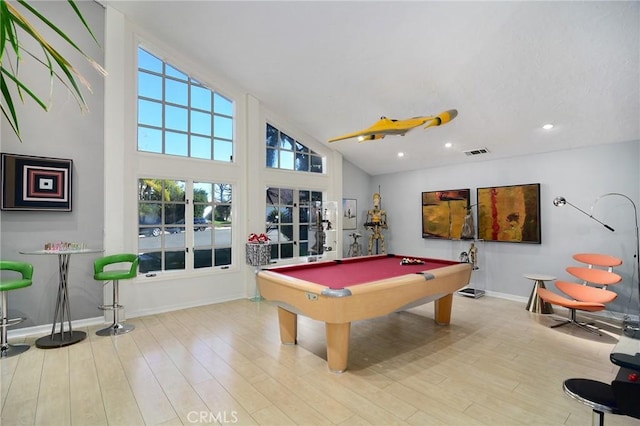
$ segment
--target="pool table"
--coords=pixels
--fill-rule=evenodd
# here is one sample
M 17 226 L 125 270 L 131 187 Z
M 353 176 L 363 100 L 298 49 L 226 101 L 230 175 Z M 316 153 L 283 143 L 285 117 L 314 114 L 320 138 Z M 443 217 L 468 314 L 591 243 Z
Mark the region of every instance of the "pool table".
M 328 367 L 333 372 L 342 372 L 347 369 L 351 322 L 385 315 L 434 301 L 435 321 L 439 324 L 446 324 L 450 322 L 453 294 L 469 283 L 473 265 L 454 261 L 393 255 L 374 255 L 337 260 L 313 262 L 263 269 L 257 273 L 257 281 L 261 295 L 278 306 L 278 312 L 281 342 L 285 344 L 295 344 L 297 337 L 297 314 L 325 322 Z

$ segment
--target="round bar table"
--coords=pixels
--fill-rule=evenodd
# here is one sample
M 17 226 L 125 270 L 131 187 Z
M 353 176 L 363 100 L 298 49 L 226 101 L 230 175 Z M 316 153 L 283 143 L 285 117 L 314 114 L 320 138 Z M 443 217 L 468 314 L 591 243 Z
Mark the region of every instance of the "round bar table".
M 538 288 L 545 288 L 544 281 L 554 281 L 556 277 L 547 275 L 537 274 L 524 274 L 524 277 L 534 281 L 534 285 L 526 307 L 526 309 L 530 312 L 542 314 L 550 314 L 555 313 L 551 304 L 543 300 L 538 296 L 537 291 Z
M 72 327 L 68 289 L 68 271 L 70 258 L 72 254 L 81 254 L 100 253 L 104 250 L 94 249 L 69 249 L 67 250 L 46 250 L 20 251 L 21 254 L 28 255 L 55 255 L 58 257 L 59 269 L 59 284 L 51 334 L 40 338 L 36 340 L 36 347 L 43 349 L 58 348 L 78 343 L 86 338 L 86 333 L 82 331 L 74 331 Z M 56 325 L 60 323 L 59 332 L 56 332 Z M 68 326 L 67 330 L 65 330 L 65 320 Z

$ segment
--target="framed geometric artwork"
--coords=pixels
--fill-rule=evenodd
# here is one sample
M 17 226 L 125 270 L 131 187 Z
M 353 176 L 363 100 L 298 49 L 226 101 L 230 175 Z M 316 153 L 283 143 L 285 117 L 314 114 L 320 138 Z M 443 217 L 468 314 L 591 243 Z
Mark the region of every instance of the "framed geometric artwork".
M 478 238 L 485 241 L 508 242 L 541 244 L 540 197 L 540 184 L 525 184 L 519 185 L 477 188 L 477 196 Z
M 470 214 L 470 189 L 458 189 L 454 190 L 447 190 L 422 192 L 421 196 L 422 218 L 422 238 L 431 239 L 464 239 L 462 231 L 467 215 Z
M 350 230 L 357 228 L 357 199 L 343 199 L 343 230 Z
M 0 206 L 1 210 L 44 211 L 64 211 L 68 212 L 72 210 L 72 178 L 73 162 L 69 159 L 60 159 L 1 153 L 2 185 L 2 196 Z

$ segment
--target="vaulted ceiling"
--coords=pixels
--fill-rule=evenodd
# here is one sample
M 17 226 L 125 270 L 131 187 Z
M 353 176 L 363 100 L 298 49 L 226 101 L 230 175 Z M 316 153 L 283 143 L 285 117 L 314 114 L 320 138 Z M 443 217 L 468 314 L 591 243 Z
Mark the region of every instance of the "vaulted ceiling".
M 627 141 L 640 141 L 640 2 L 579 2 L 337 1 L 103 1 L 124 13 L 133 22 L 252 95 L 305 132 L 341 152 L 346 159 L 372 175 L 510 157 Z M 399 119 L 436 114 L 449 109 L 458 109 L 459 116 L 447 125 L 424 130 L 421 126 L 404 135 L 361 143 L 354 139 L 327 144 L 327 139 L 370 126 L 382 116 Z M 469 156 L 465 152 L 486 148 L 487 154 Z M 541 129 L 547 122 L 556 126 L 549 131 Z

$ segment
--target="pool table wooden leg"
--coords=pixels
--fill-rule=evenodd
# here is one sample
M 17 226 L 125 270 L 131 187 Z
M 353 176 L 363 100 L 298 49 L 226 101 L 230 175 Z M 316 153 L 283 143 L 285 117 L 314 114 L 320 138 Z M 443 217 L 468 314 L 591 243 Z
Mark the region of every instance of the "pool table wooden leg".
M 297 314 L 291 312 L 280 307 L 278 307 L 278 311 L 279 323 L 281 342 L 284 344 L 297 344 Z
M 340 373 L 346 370 L 348 361 L 350 333 L 350 323 L 326 323 L 327 359 L 330 371 L 336 373 Z
M 453 298 L 453 294 L 449 294 L 435 301 L 434 306 L 434 314 L 436 323 L 440 325 L 446 325 L 450 323 L 452 307 Z

